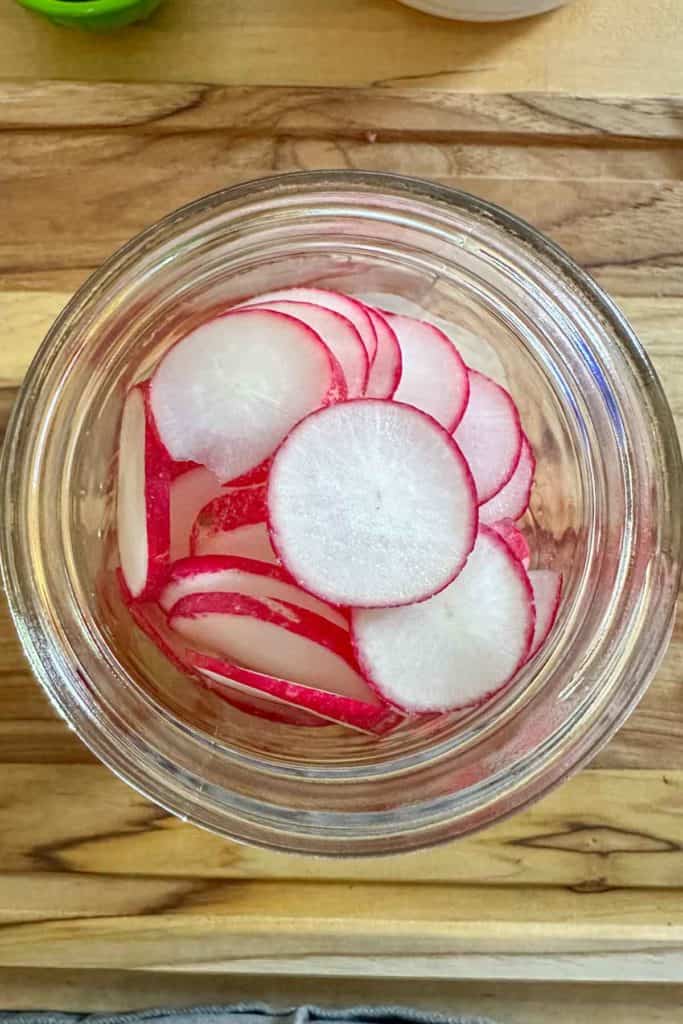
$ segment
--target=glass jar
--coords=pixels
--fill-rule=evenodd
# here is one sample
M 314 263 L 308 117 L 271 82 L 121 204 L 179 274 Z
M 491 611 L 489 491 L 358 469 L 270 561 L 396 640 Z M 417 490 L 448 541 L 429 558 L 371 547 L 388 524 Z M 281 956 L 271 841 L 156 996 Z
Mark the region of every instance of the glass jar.
M 499 21 L 512 20 L 542 13 L 565 5 L 570 0 L 399 0 L 404 4 L 426 13 L 452 19 L 471 21 Z
M 85 283 L 57 320 L 28 371 L 8 430 L 2 465 L 1 549 L 4 580 L 19 634 L 32 668 L 55 706 L 99 758 L 128 783 L 175 814 L 227 836 L 280 849 L 320 854 L 379 854 L 418 848 L 477 829 L 531 802 L 592 758 L 635 707 L 659 663 L 670 636 L 680 573 L 681 458 L 671 413 L 651 365 L 625 319 L 602 290 L 559 249 L 517 218 L 479 199 L 424 181 L 372 173 L 338 171 L 287 175 L 233 187 L 186 206 L 132 240 Z M 465 358 L 511 388 L 538 458 L 537 479 L 525 524 L 537 564 L 562 571 L 566 585 L 558 621 L 547 645 L 499 698 L 464 714 L 410 720 L 379 740 L 331 726 L 312 729 L 266 722 L 230 708 L 176 672 L 133 625 L 112 584 L 112 493 L 121 402 L 130 383 L 147 376 L 164 351 L 195 324 L 252 293 L 306 282 L 359 294 L 388 293 L 452 324 Z

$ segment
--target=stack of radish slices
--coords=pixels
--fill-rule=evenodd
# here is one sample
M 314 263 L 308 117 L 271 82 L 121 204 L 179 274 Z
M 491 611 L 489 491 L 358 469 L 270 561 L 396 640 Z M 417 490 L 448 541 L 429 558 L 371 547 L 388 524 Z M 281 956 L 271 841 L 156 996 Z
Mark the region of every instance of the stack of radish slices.
M 513 399 L 500 385 L 465 365 L 450 337 L 428 322 L 372 308 L 348 296 L 320 289 L 295 288 L 259 296 L 196 328 L 167 352 L 150 379 L 133 387 L 125 400 L 120 433 L 117 520 L 121 589 L 136 623 L 180 670 L 240 710 L 298 727 L 336 723 L 379 736 L 411 716 L 478 705 L 506 686 L 546 640 L 556 617 L 562 577 L 549 569 L 529 570 L 530 548 L 516 524 L 528 507 L 536 462 Z

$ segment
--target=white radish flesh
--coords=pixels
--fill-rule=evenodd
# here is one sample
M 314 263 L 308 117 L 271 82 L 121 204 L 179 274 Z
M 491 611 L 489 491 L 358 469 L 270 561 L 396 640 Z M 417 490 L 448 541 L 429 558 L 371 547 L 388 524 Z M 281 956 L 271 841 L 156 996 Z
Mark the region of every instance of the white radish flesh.
M 405 604 L 425 599 L 446 586 L 459 573 L 475 541 L 477 526 L 476 496 L 469 469 L 453 439 L 430 417 L 412 407 L 395 402 L 364 399 L 333 406 L 307 417 L 289 434 L 274 457 L 268 486 L 268 513 L 272 544 L 287 570 L 300 586 L 332 604 L 370 606 Z
M 516 468 L 510 480 L 491 499 L 480 506 L 479 512 L 481 523 L 490 524 L 505 519 L 517 520 L 525 513 L 528 508 L 535 470 L 535 459 L 528 439 L 523 436 L 520 457 Z
M 354 666 L 351 646 L 348 632 L 314 613 L 285 602 L 258 599 L 235 593 L 222 592 L 194 594 L 182 598 L 169 612 L 169 625 L 192 645 L 257 671 L 373 704 L 379 702 Z
M 482 526 L 474 549 L 464 569 L 452 584 L 429 601 L 401 608 L 383 609 L 353 609 L 352 614 L 352 637 L 362 671 L 386 699 L 409 712 L 446 711 L 482 703 L 511 680 L 528 655 L 534 630 L 534 607 L 531 586 L 526 572 L 504 542 L 489 528 Z
M 298 711 L 303 715 L 305 709 L 320 718 L 321 722 L 332 722 L 366 733 L 382 735 L 396 728 L 404 718 L 394 710 L 385 705 L 355 699 L 240 667 L 218 658 L 196 654 L 192 666 L 205 678 L 205 685 L 222 698 L 230 701 L 235 690 L 250 701 L 255 693 L 268 699 L 285 711 Z
M 155 596 L 162 583 L 169 559 L 170 535 L 170 459 L 158 437 L 150 407 L 148 384 L 132 387 L 124 403 L 119 439 L 117 501 L 117 532 L 120 563 L 125 584 L 134 599 L 147 599 Z
M 308 287 L 293 287 L 270 292 L 255 296 L 251 299 L 241 304 L 238 308 L 264 304 L 279 300 L 309 303 L 320 306 L 340 314 L 348 319 L 356 329 L 366 349 L 369 362 L 374 359 L 377 347 L 377 339 L 373 324 L 364 304 L 342 293 L 327 289 Z
M 266 304 L 255 308 L 265 308 L 288 315 L 300 320 L 317 333 L 339 363 L 344 374 L 349 398 L 357 397 L 365 393 L 369 372 L 369 362 L 366 349 L 357 330 L 348 318 L 332 310 L 308 302 L 279 300 L 271 300 Z
M 375 329 L 377 340 L 377 349 L 370 368 L 369 378 L 365 391 L 367 397 L 386 399 L 394 397 L 400 381 L 402 372 L 402 360 L 401 351 L 395 332 L 384 315 L 370 307 L 366 308 Z
M 468 401 L 469 377 L 467 369 L 457 350 L 452 343 L 438 328 L 426 322 L 399 315 L 386 313 L 386 318 L 396 334 L 401 352 L 402 360 L 401 378 L 394 394 L 395 400 L 412 405 L 434 417 L 447 430 L 452 432 L 462 418 Z
M 512 477 L 520 459 L 523 435 L 518 411 L 508 392 L 489 378 L 475 371 L 469 370 L 470 387 L 469 400 L 463 417 L 454 434 L 455 439 L 466 458 L 475 481 L 479 503 L 487 502 L 505 486 Z
M 229 491 L 229 487 L 223 486 L 211 472 L 203 467 L 197 466 L 178 476 L 171 482 L 170 497 L 171 539 L 170 548 L 170 557 L 172 561 L 188 556 L 190 552 L 190 537 L 195 520 L 203 508 L 216 497 Z
M 562 574 L 552 570 L 533 570 L 529 572 L 529 577 L 533 591 L 536 610 L 536 619 L 534 633 L 529 658 L 533 657 L 544 644 L 554 624 L 559 608 L 562 591 Z
M 230 556 L 207 556 L 185 558 L 171 567 L 167 583 L 160 597 L 160 605 L 168 612 L 183 597 L 193 593 L 222 592 L 233 592 L 258 598 L 283 600 L 317 613 L 343 629 L 348 629 L 348 619 L 336 609 L 314 597 L 295 585 L 283 567 L 250 558 Z
M 339 365 L 317 335 L 301 321 L 283 314 L 265 310 L 245 309 L 231 312 L 199 326 L 170 349 L 157 368 L 151 382 L 151 406 L 162 442 L 174 460 L 193 460 L 210 469 L 221 481 L 230 480 L 253 469 L 270 456 L 290 428 L 310 411 L 345 397 L 345 385 Z

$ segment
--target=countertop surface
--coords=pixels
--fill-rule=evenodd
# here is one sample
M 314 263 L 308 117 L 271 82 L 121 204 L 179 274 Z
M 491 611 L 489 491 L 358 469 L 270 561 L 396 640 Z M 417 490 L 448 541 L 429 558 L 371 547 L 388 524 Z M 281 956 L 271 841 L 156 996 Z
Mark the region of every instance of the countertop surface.
M 402 171 L 455 185 L 507 206 L 551 235 L 607 288 L 628 315 L 661 375 L 679 425 L 683 416 L 683 67 L 680 57 L 683 11 L 678 0 L 582 0 L 554 14 L 506 26 L 468 26 L 430 18 L 386 0 L 169 0 L 149 23 L 107 38 L 57 29 L 5 0 L 0 18 L 0 434 L 27 364 L 54 316 L 89 271 L 132 234 L 185 201 L 228 184 L 278 171 L 340 167 Z M 683 868 L 683 623 L 677 624 L 669 654 L 639 709 L 591 766 L 535 806 L 490 830 L 434 851 L 383 860 L 329 862 L 241 848 L 177 821 L 117 781 L 55 716 L 23 661 L 5 609 L 0 618 L 0 1006 L 90 1009 L 219 1000 L 256 995 L 293 1000 L 397 1001 L 497 1015 L 505 1022 L 580 1021 L 599 1011 L 618 1021 L 683 1021 Z

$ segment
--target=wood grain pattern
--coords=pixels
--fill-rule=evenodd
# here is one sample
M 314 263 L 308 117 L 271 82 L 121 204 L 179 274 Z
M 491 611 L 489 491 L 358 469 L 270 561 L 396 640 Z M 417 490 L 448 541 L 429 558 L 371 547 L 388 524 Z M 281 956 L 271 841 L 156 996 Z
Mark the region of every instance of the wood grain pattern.
M 547 16 L 507 24 L 479 25 L 433 19 L 390 0 L 235 0 L 167 1 L 150 21 L 120 33 L 96 38 L 58 29 L 7 3 L 3 7 L 0 40 L 0 67 L 5 77 L 107 79 L 153 82 L 166 80 L 240 84 L 365 86 L 377 83 L 388 86 L 407 84 L 434 85 L 460 92 L 537 90 L 645 96 L 683 93 L 683 74 L 679 58 L 680 10 L 675 0 L 580 0 Z
M 553 981 L 553 1016 L 562 1024 L 602 1013 L 612 1020 L 673 1020 L 682 1001 L 663 983 L 683 978 L 683 622 L 676 626 L 670 652 L 639 709 L 588 770 L 508 822 L 440 849 L 380 860 L 325 861 L 248 849 L 192 828 L 145 801 L 102 768 L 54 714 L 24 665 L 5 608 L 0 605 L 0 1004 L 22 1006 L 31 977 L 43 979 L 46 1004 L 98 1008 L 153 1002 L 228 998 L 245 973 L 260 994 L 263 975 L 298 975 L 322 995 L 309 979 L 336 976 L 334 992 L 351 994 L 351 977 L 386 978 L 537 978 L 540 989 L 470 987 L 462 1008 L 526 1022 L 543 1020 Z M 288 170 L 342 166 L 419 174 L 468 189 L 511 208 L 555 237 L 613 292 L 645 344 L 667 388 L 679 429 L 683 426 L 683 118 L 678 86 L 680 67 L 628 69 L 610 79 L 613 95 L 628 80 L 623 96 L 591 96 L 591 69 L 562 96 L 548 91 L 566 72 L 580 3 L 553 17 L 506 30 L 444 27 L 388 2 L 324 2 L 338 46 L 381 38 L 381 70 L 401 68 L 389 85 L 366 89 L 363 52 L 345 53 L 351 90 L 332 88 L 328 53 L 284 87 L 283 53 L 272 77 L 253 71 L 275 42 L 302 41 L 322 8 L 311 0 L 202 3 L 191 19 L 173 1 L 125 44 L 103 39 L 96 55 L 102 69 L 126 52 L 115 77 L 148 78 L 149 82 L 0 81 L 0 322 L 11 345 L 0 343 L 0 437 L 25 368 L 56 314 L 90 270 L 131 234 L 196 194 L 255 176 Z M 0 68 L 11 75 L 16 56 L 7 52 L 9 38 L 58 76 L 68 58 L 85 78 L 96 74 L 94 52 L 69 34 L 56 36 L 48 26 L 16 34 L 26 14 L 13 7 L 0 32 Z M 205 67 L 196 66 L 196 46 L 211 34 L 214 16 L 227 61 L 226 34 L 237 16 L 247 45 L 233 87 L 217 69 L 216 47 L 208 49 Z M 551 25 L 564 26 L 566 46 L 544 71 L 515 64 Z M 505 71 L 456 69 L 462 30 L 472 55 L 506 41 Z M 404 982 L 405 1001 L 455 1011 L 456 988 Z M 634 0 L 624 0 L 644 35 L 639 62 L 670 23 L 668 10 L 647 30 Z M 178 62 L 161 82 L 158 63 L 168 44 L 159 26 L 173 26 Z M 586 986 L 586 980 L 647 979 L 648 989 Z M 612 0 L 594 0 L 590 13 L 603 25 Z M 453 64 L 434 64 L 447 39 Z M 150 47 L 148 71 L 141 72 L 141 41 Z M 177 44 L 181 30 L 195 64 Z M 601 41 L 608 64 L 616 43 Z M 499 91 L 472 91 L 471 80 Z M 653 83 L 640 96 L 632 82 Z M 270 18 L 268 39 L 258 19 Z
M 150 912 L 54 919 L 4 924 L 0 930 L 0 966 L 69 967 L 75 962 L 84 967 L 296 974 L 385 976 L 394 973 L 413 978 L 479 977 L 601 980 L 620 963 L 632 980 L 672 981 L 680 978 L 683 967 L 683 895 L 672 890 L 662 894 L 633 892 L 612 893 L 602 899 L 555 889 L 507 889 L 348 884 L 299 884 L 245 882 L 216 890 L 212 888 L 184 913 L 157 903 Z M 347 911 L 351 902 L 355 908 L 352 918 Z
M 583 1024 L 598 1017 L 619 1024 L 681 1024 L 681 989 L 679 985 L 610 983 L 522 983 L 491 981 L 432 980 L 428 983 L 398 978 L 355 978 L 339 977 L 309 978 L 276 976 L 201 974 L 177 972 L 54 969 L 0 968 L 0 988 L 4 1007 L 15 1011 L 44 1005 L 60 1011 L 99 1012 L 149 1008 L 228 1004 L 246 1000 L 265 1001 L 274 1005 L 289 1006 L 310 1003 L 321 1006 L 406 1005 L 451 1015 L 486 1015 L 505 1024 L 548 1024 L 550 1007 L 555 1024 Z
M 395 858 L 338 861 L 279 854 L 239 846 L 184 824 L 135 794 L 99 765 L 42 764 L 6 764 L 0 776 L 0 835 L 2 839 L 1 870 L 8 873 L 0 883 L 3 913 L 13 919 L 12 907 L 26 906 L 17 873 L 28 873 L 25 890 L 53 892 L 60 872 L 66 873 L 62 893 L 47 916 L 67 914 L 70 899 L 78 898 L 73 914 L 80 917 L 88 903 L 86 885 L 97 891 L 97 878 L 126 877 L 141 879 L 140 913 L 144 910 L 146 897 L 142 878 L 168 879 L 170 894 L 181 881 L 189 883 L 188 898 L 192 902 L 195 882 L 212 892 L 211 882 L 253 879 L 346 881 L 475 884 L 488 884 L 514 889 L 523 886 L 565 886 L 582 893 L 631 889 L 673 889 L 683 876 L 683 771 L 595 771 L 577 776 L 536 805 L 486 831 L 441 848 Z M 70 889 L 72 877 L 78 880 L 78 887 Z M 37 904 L 46 908 L 42 895 Z

